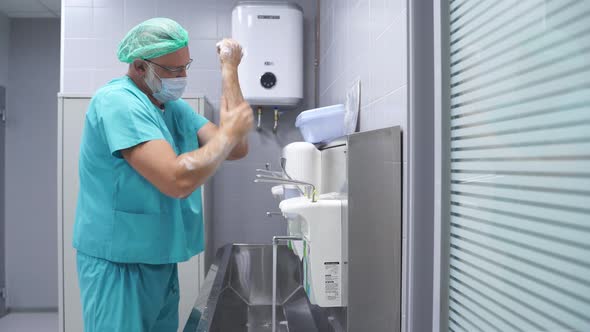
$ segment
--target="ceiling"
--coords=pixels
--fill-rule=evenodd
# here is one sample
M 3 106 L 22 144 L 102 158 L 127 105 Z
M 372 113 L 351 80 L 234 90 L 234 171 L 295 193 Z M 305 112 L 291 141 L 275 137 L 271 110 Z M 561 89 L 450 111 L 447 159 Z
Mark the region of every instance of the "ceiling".
M 55 18 L 60 17 L 61 9 L 61 0 L 0 0 L 0 12 L 11 18 Z

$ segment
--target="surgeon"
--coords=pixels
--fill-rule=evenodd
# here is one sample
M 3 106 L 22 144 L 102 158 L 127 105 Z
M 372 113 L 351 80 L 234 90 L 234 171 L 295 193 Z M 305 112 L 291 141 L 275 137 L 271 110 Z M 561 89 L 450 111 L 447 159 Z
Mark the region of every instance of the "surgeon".
M 186 86 L 189 67 L 193 61 L 190 56 L 187 31 L 174 21 L 166 18 L 153 18 L 132 28 L 119 44 L 118 59 L 129 64 L 127 75 L 113 80 L 98 90 L 92 99 L 86 114 L 79 163 L 79 195 L 74 228 L 73 244 L 77 251 L 77 265 L 85 332 L 172 332 L 178 329 L 178 314 L 179 294 L 177 263 L 187 260 L 204 250 L 204 233 L 200 187 L 219 167 L 224 160 L 242 158 L 248 154 L 247 134 L 252 128 L 253 116 L 251 107 L 244 101 L 238 82 L 237 69 L 242 57 L 241 45 L 232 40 L 223 40 L 217 45 L 221 66 L 223 96 L 220 103 L 220 127 L 200 116 L 181 98 Z

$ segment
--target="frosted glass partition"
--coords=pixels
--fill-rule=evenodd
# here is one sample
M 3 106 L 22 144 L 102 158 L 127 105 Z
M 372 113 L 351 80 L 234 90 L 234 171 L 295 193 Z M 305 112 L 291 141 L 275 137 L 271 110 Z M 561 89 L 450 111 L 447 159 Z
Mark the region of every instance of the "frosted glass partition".
M 449 2 L 450 110 L 447 124 L 450 129 L 450 187 L 448 191 L 449 216 L 448 317 L 449 331 L 590 331 L 590 0 L 455 0 Z

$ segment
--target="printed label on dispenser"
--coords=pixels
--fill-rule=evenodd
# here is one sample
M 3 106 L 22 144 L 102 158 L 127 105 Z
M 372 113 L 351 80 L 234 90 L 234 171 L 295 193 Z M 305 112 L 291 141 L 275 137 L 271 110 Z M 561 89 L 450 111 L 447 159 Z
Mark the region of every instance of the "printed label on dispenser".
M 325 270 L 325 289 L 326 299 L 330 301 L 340 301 L 340 262 L 324 262 Z

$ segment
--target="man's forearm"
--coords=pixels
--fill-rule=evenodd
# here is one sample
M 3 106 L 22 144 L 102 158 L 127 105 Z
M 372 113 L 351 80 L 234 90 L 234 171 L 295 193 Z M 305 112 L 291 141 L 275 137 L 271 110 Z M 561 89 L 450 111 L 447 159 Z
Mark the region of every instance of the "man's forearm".
M 225 97 L 229 110 L 241 104 L 244 100 L 242 92 L 239 83 L 237 68 L 230 65 L 224 65 L 222 69 L 223 95 Z M 244 137 L 236 146 L 230 154 L 230 159 L 239 159 L 245 156 L 248 152 L 248 142 L 247 137 Z
M 177 157 L 177 165 L 175 177 L 181 189 L 181 196 L 185 196 L 193 192 L 196 188 L 204 183 L 206 179 L 213 175 L 223 160 L 227 159 L 237 145 L 237 141 L 220 130 L 217 135 L 212 139 L 203 147 L 193 151 L 185 153 Z
M 235 108 L 244 101 L 241 89 L 239 83 L 237 68 L 230 65 L 224 65 L 222 69 L 222 91 L 223 95 L 226 99 L 227 103 L 229 109 Z

